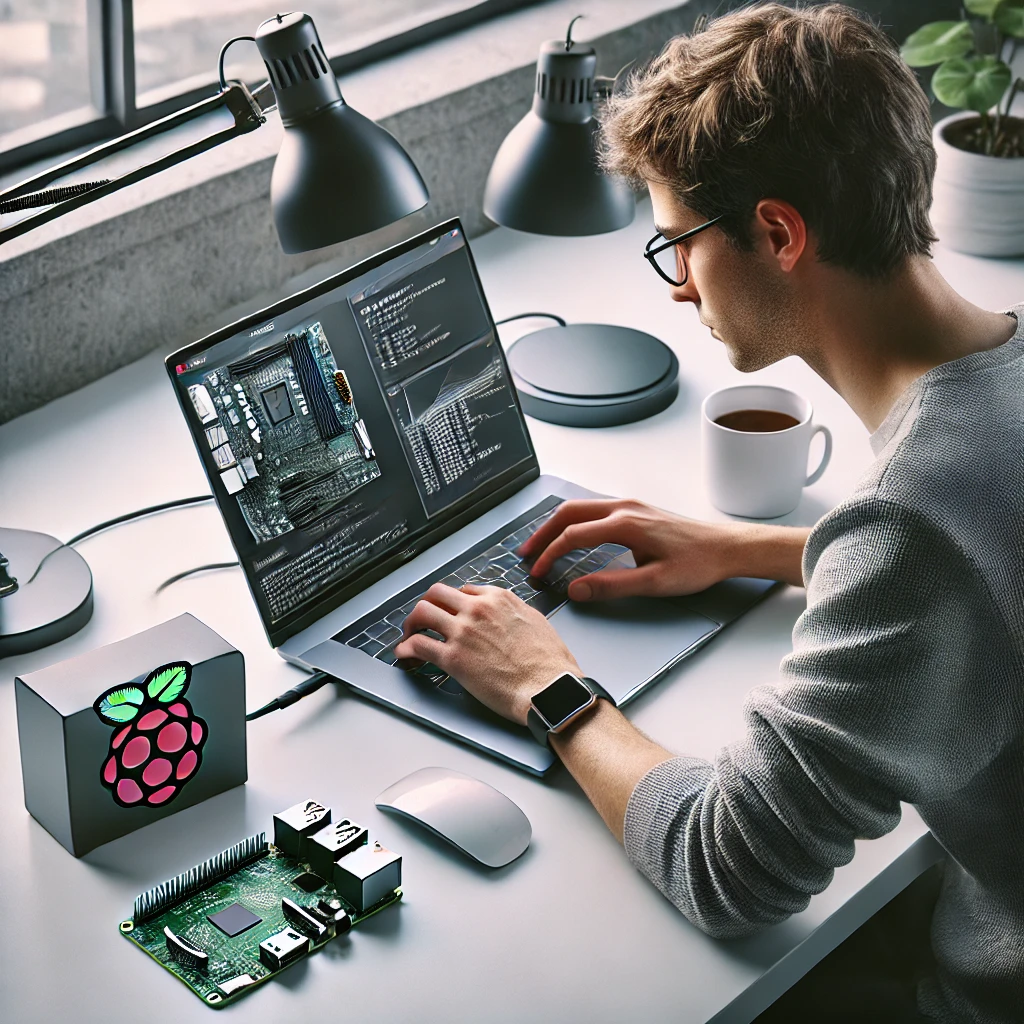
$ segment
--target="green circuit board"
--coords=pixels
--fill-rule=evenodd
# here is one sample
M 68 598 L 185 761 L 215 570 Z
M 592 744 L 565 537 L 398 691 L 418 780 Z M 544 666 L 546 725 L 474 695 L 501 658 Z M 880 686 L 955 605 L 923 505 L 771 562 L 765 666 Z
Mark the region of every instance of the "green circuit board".
M 402 899 L 401 887 L 386 893 L 380 900 L 360 911 L 340 896 L 332 882 L 312 873 L 308 865 L 266 841 L 265 834 L 258 834 L 137 898 L 133 916 L 120 923 L 121 933 L 194 991 L 208 1005 L 217 1009 L 235 1000 L 284 970 L 294 961 L 322 949 L 331 939 Z M 260 944 L 284 935 L 289 948 L 281 965 L 271 966 Z M 296 915 L 295 906 L 305 909 L 308 921 Z M 224 929 L 211 921 L 212 917 L 226 924 Z M 291 902 L 289 917 L 283 899 Z

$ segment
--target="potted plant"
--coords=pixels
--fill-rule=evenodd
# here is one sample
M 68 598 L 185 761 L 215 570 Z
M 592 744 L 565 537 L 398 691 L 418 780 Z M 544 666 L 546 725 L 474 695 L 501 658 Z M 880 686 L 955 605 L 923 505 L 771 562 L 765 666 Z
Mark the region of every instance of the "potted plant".
M 922 27 L 907 38 L 900 52 L 910 67 L 938 66 L 932 76 L 931 90 L 939 102 L 962 111 L 938 121 L 933 132 L 937 163 L 931 218 L 941 241 L 962 252 L 986 256 L 1012 256 L 1024 254 L 1024 120 L 1011 114 L 1012 103 L 1024 81 L 1013 73 L 1011 65 L 1019 40 L 1024 38 L 1024 0 L 963 0 L 963 20 L 934 22 Z

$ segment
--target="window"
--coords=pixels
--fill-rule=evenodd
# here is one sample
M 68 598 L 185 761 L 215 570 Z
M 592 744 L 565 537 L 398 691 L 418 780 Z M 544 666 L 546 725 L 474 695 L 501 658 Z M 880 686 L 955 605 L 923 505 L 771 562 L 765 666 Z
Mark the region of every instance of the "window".
M 23 129 L 43 120 L 66 120 L 66 115 L 90 104 L 90 90 L 86 20 L 86 0 L 59 0 L 51 4 L 40 4 L 31 0 L 11 0 L 0 6 L 0 137 Z
M 0 5 L 0 172 L 11 171 L 28 163 L 121 135 L 216 93 L 216 61 L 222 43 L 234 35 L 253 35 L 258 25 L 278 11 L 266 0 L 45 0 L 4 0 Z M 341 74 L 539 0 L 307 0 L 299 6 L 313 17 L 335 73 Z M 228 53 L 227 74 L 252 84 L 267 78 L 254 43 L 237 43 Z

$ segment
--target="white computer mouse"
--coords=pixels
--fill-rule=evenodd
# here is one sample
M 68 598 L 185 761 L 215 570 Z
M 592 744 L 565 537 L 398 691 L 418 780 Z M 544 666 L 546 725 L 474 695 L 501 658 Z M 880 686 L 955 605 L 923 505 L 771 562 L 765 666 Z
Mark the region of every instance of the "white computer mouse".
M 393 811 L 416 822 L 447 841 L 473 859 L 489 867 L 502 867 L 518 857 L 528 848 L 532 833 L 530 822 L 521 809 L 510 799 L 486 783 L 458 771 L 439 767 L 428 767 L 413 772 L 386 789 L 376 799 L 376 806 L 383 811 Z

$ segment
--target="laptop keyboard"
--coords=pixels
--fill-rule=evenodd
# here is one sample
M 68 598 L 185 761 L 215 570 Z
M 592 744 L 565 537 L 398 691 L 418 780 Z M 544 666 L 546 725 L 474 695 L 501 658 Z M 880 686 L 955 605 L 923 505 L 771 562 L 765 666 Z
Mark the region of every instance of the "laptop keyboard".
M 401 640 L 405 619 L 432 584 L 439 581 L 455 588 L 468 584 L 499 587 L 510 590 L 546 616 L 550 616 L 568 601 L 568 587 L 573 580 L 602 568 L 629 549 L 620 545 L 607 544 L 591 549 L 576 550 L 558 559 L 544 581 L 529 577 L 529 564 L 515 553 L 519 546 L 553 515 L 561 499 L 551 496 L 468 552 L 460 559 L 443 568 L 436 577 L 422 580 L 399 596 L 400 604 L 382 606 L 351 627 L 336 635 L 334 639 L 361 650 L 368 656 L 406 670 L 426 685 L 453 696 L 465 694 L 460 684 L 434 664 L 403 663 L 394 655 L 394 647 Z M 428 629 L 427 635 L 439 636 Z

